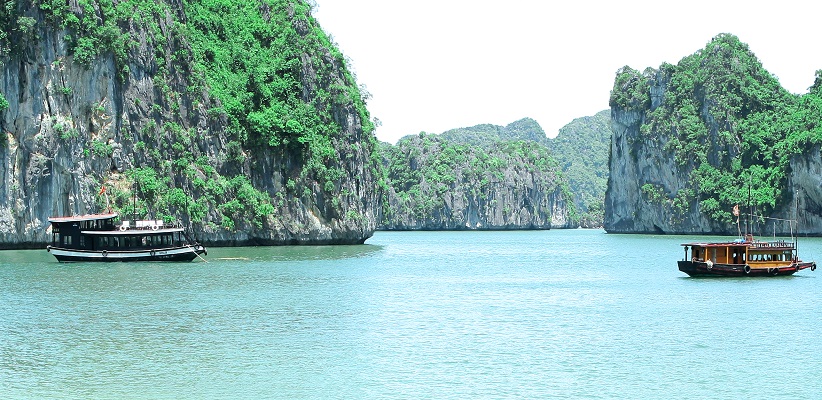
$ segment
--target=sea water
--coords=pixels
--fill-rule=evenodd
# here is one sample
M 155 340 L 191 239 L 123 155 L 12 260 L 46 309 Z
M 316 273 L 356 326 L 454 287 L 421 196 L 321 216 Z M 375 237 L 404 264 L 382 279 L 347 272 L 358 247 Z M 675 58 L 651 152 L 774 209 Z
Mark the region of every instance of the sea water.
M 509 232 L 378 232 L 362 246 L 210 248 L 206 263 L 58 263 L 45 251 L 0 251 L 0 399 L 376 399 L 690 398 L 695 399 L 818 398 L 822 392 L 822 353 L 819 297 L 822 292 L 822 271 L 804 270 L 791 277 L 698 279 L 679 273 L 675 262 L 685 256 L 681 244 L 698 238 L 678 236 L 613 235 L 595 229 Z M 800 239 L 801 258 L 822 261 L 822 239 Z

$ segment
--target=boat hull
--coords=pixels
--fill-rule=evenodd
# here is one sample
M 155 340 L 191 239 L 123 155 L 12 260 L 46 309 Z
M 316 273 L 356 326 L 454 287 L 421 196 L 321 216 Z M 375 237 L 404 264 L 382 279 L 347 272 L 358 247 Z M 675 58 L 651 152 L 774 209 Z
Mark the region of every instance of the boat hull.
M 56 247 L 50 247 L 47 249 L 59 262 L 122 262 L 143 261 L 182 262 L 191 261 L 203 254 L 207 254 L 206 249 L 200 245 L 190 246 L 156 249 L 135 250 L 127 251 L 92 251 L 86 250 L 68 249 Z
M 762 268 L 752 268 L 748 265 L 744 264 L 710 264 L 705 262 L 693 261 L 678 261 L 678 266 L 680 271 L 685 273 L 692 277 L 700 277 L 704 276 L 719 277 L 761 277 L 784 276 L 792 275 L 797 272 L 806 269 L 816 270 L 816 262 L 798 262 L 776 267 Z

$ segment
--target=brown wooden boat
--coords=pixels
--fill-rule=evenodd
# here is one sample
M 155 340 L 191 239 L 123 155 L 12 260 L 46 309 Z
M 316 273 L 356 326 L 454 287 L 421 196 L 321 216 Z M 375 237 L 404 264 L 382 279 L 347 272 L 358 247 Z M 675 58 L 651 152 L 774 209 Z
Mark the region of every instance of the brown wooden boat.
M 750 235 L 745 235 L 747 237 L 728 242 L 704 242 L 684 243 L 685 253 L 685 258 L 678 262 L 679 270 L 693 277 L 698 276 L 729 276 L 733 277 L 778 276 L 791 275 L 804 269 L 816 270 L 816 262 L 805 262 L 798 259 L 796 241 L 777 240 L 768 242 L 756 240 Z

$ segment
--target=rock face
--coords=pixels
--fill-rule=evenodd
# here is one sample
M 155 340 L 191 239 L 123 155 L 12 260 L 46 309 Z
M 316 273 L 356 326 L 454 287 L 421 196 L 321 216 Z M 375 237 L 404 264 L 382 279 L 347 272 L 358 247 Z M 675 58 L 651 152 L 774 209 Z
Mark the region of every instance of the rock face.
M 795 199 L 778 212 L 778 216 L 784 219 L 798 219 L 798 230 L 804 234 L 814 236 L 822 236 L 822 148 L 817 145 L 806 151 L 806 155 L 792 157 L 790 165 L 792 172 L 789 182 L 790 193 L 799 194 Z M 790 228 L 783 225 L 779 227 L 782 232 Z
M 657 71 L 650 68 L 641 73 L 626 67 L 618 72 L 611 98 L 611 142 L 608 184 L 605 201 L 605 230 L 614 233 L 715 234 L 736 235 L 742 231 L 761 235 L 822 234 L 822 162 L 820 156 L 818 110 L 810 105 L 818 103 L 819 93 L 793 95 L 784 90 L 773 75 L 764 70 L 749 48 L 732 35 L 723 34 L 716 37 L 702 50 L 682 59 L 678 65 L 663 64 Z M 742 214 L 738 221 L 731 211 L 737 204 Z M 753 213 L 758 217 L 748 218 L 745 213 Z M 799 220 L 797 226 L 786 220 Z
M 605 192 L 607 187 L 608 175 L 608 159 L 611 143 L 611 115 L 610 110 L 604 110 L 592 116 L 577 118 L 560 129 L 556 137 L 547 141 L 546 145 L 550 150 L 563 172 L 563 176 L 567 179 L 575 203 L 580 227 L 588 228 L 599 228 L 603 226 Z
M 687 186 L 688 179 L 669 153 L 663 149 L 664 144 L 644 142 L 640 134 L 644 111 L 612 109 L 612 138 L 608 185 L 605 198 L 605 230 L 610 233 L 662 233 L 675 234 L 698 233 L 728 233 L 729 227 L 719 227 L 700 213 L 697 207 L 686 213 L 675 213 L 671 204 L 667 199 L 660 201 L 650 201 L 641 188 L 650 181 L 664 188 L 667 193 L 676 193 Z
M 433 135 L 421 134 L 404 138 L 395 147 L 384 143 L 383 156 L 390 185 L 386 193 L 386 204 L 380 229 L 391 230 L 488 230 L 565 228 L 571 225 L 566 202 L 567 189 L 545 147 L 533 142 L 499 142 L 486 149 L 477 146 L 453 143 Z
M 336 48 L 321 47 L 299 51 L 289 65 L 297 65 L 301 102 L 331 116 L 324 122 L 338 130 L 327 133 L 328 154 L 314 158 L 301 143 L 270 145 L 242 137 L 232 130 L 220 101 L 212 94 L 195 67 L 191 45 L 178 27 L 187 22 L 184 2 L 157 3 L 156 10 L 118 21 L 116 37 L 128 37 L 132 44 L 123 55 L 104 51 L 81 63 L 83 35 L 82 29 L 62 26 L 57 15 L 38 7 L 38 2 L 20 1 L 0 18 L 7 36 L 0 36 L 0 219 L 0 248 L 44 247 L 50 240 L 48 217 L 96 213 L 108 205 L 127 215 L 179 219 L 201 240 L 210 245 L 248 245 L 363 243 L 376 229 L 378 160 L 374 155 L 376 142 L 360 98 L 333 94 L 352 88 L 360 96 Z M 313 40 L 320 30 L 302 2 L 297 2 L 278 10 L 259 9 L 261 13 L 283 12 L 303 40 Z M 84 8 L 71 1 L 65 15 L 89 16 L 101 24 L 109 18 L 100 2 Z M 333 74 L 320 74 L 312 60 L 322 59 Z M 136 209 L 131 206 L 134 190 L 139 197 Z

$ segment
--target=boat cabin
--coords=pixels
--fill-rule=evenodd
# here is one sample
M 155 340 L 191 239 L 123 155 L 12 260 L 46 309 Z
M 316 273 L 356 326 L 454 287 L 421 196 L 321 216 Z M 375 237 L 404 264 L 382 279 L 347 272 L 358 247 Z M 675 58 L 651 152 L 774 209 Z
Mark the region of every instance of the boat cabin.
M 183 245 L 187 241 L 181 228 L 165 227 L 161 221 L 138 221 L 133 225 L 128 221 L 124 221 L 118 225 L 118 214 L 98 214 L 70 217 L 50 218 L 52 239 L 51 247 L 77 250 L 100 251 L 135 250 L 179 246 Z
M 792 243 L 783 241 L 767 242 L 750 242 L 738 240 L 733 242 L 721 243 L 685 243 L 685 259 L 697 262 L 710 262 L 714 264 L 730 264 L 758 266 L 765 267 L 780 265 L 791 262 L 796 259 L 795 247 Z M 690 250 L 691 256 L 687 257 Z

